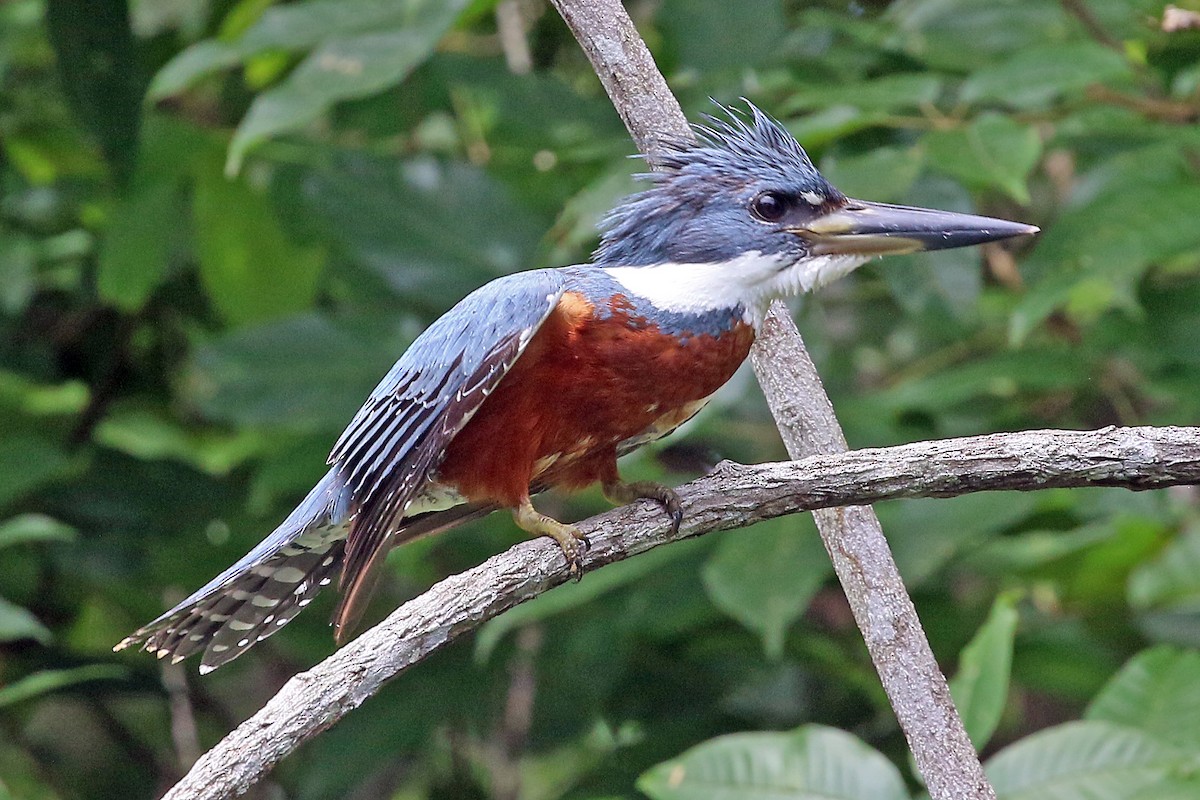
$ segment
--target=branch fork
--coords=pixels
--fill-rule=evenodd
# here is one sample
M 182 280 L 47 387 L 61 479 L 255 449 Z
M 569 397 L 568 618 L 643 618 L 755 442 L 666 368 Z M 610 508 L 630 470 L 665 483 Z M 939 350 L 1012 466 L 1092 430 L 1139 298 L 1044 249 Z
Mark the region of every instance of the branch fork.
M 751 525 L 762 520 L 824 507 L 834 516 L 848 516 L 865 503 L 891 498 L 925 496 L 947 497 L 991 489 L 1026 490 L 1103 485 L 1142 490 L 1200 482 L 1200 428 L 1109 428 L 1091 432 L 1037 431 L 934 441 L 750 466 L 724 462 L 711 474 L 678 489 L 686 514 L 677 534 L 657 503 L 645 501 L 618 508 L 578 523 L 594 544 L 583 559 L 589 571 L 679 539 Z M 295 676 L 263 708 L 204 755 L 166 796 L 171 800 L 212 800 L 240 795 L 303 742 L 326 729 L 378 691 L 389 680 L 490 619 L 570 579 L 559 548 L 549 540 L 525 541 L 469 570 L 443 580 L 307 672 Z M 893 604 L 907 601 L 907 594 L 870 600 L 874 620 L 867 638 L 869 647 L 884 650 L 918 703 L 949 703 L 913 664 L 904 645 L 918 633 L 893 615 Z M 835 554 L 869 577 L 873 561 L 855 561 L 853 546 Z M 935 716 L 925 727 L 945 731 L 943 718 Z
M 1088 433 L 1044 431 L 969 438 L 850 453 L 814 366 L 786 309 L 775 304 L 751 353 L 756 372 L 793 462 L 749 467 L 725 463 L 713 474 L 678 490 L 686 508 L 682 529 L 675 535 L 658 505 L 640 502 L 587 520 L 578 527 L 594 544 L 582 562 L 590 570 L 678 538 L 742 526 L 783 514 L 813 509 L 820 531 L 932 800 L 995 800 L 895 566 L 874 512 L 866 504 L 891 497 L 946 496 L 989 489 L 1034 489 L 1064 486 L 1107 485 L 1141 489 L 1200 482 L 1200 428 L 1113 428 Z M 373 695 L 385 682 L 488 619 L 567 580 L 559 548 L 546 540 L 522 543 L 472 569 L 442 581 L 311 670 L 295 677 L 262 709 L 200 759 L 166 797 L 172 800 L 233 797 L 244 792 L 288 753 Z M 651 154 L 661 137 L 691 137 L 685 117 L 619 0 L 551 0 L 581 45 L 640 150 Z

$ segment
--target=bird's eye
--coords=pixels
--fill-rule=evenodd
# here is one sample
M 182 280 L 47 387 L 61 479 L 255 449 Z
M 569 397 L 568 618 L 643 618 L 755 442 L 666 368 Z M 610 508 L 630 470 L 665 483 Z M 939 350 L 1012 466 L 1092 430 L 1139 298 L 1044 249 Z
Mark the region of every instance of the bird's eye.
M 750 208 L 752 214 L 759 219 L 766 222 L 777 222 L 782 219 L 787 212 L 789 203 L 785 195 L 774 192 L 765 192 L 755 197 L 751 203 Z

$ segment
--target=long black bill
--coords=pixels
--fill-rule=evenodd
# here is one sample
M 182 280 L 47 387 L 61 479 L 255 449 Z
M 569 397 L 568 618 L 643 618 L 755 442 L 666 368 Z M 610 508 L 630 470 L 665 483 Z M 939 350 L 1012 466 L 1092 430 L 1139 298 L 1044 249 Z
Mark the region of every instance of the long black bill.
M 1035 226 L 987 217 L 951 212 L 854 200 L 849 200 L 846 206 L 824 214 L 791 231 L 809 241 L 813 255 L 880 255 L 955 248 L 1037 233 L 1040 229 Z

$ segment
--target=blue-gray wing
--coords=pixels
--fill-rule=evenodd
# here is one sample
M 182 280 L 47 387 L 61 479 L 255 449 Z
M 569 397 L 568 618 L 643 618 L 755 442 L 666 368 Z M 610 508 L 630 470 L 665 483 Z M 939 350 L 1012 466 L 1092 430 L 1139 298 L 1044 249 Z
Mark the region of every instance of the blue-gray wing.
M 513 364 L 561 298 L 568 275 L 559 270 L 538 270 L 502 277 L 473 292 L 422 333 L 378 385 L 335 444 L 329 458 L 354 497 L 353 519 L 346 548 L 341 581 L 342 596 L 333 621 L 339 638 L 351 627 L 374 583 L 377 567 L 389 548 L 396 521 L 442 459 L 449 443 L 468 421 Z

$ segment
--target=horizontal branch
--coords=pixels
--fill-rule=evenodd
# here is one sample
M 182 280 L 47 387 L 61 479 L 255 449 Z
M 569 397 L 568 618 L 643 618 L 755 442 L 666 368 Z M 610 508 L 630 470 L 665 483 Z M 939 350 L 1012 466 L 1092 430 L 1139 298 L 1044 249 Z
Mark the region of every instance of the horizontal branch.
M 584 565 L 591 571 L 676 539 L 745 526 L 774 517 L 820 508 L 864 504 L 891 498 L 924 496 L 945 497 L 990 490 L 1023 490 L 1091 486 L 1116 486 L 1139 490 L 1200 482 L 1200 428 L 1108 428 L 1093 432 L 1039 431 L 951 439 L 814 457 L 794 462 L 744 466 L 725 461 L 711 474 L 679 489 L 686 515 L 678 534 L 672 534 L 660 508 L 645 501 L 591 518 L 578 525 L 593 543 Z M 291 679 L 267 705 L 208 752 L 166 796 L 174 800 L 233 797 L 244 792 L 299 744 L 327 728 L 378 691 L 384 683 L 448 643 L 509 608 L 537 596 L 568 579 L 560 551 L 548 539 L 523 542 L 468 571 L 443 580 L 312 669 Z

